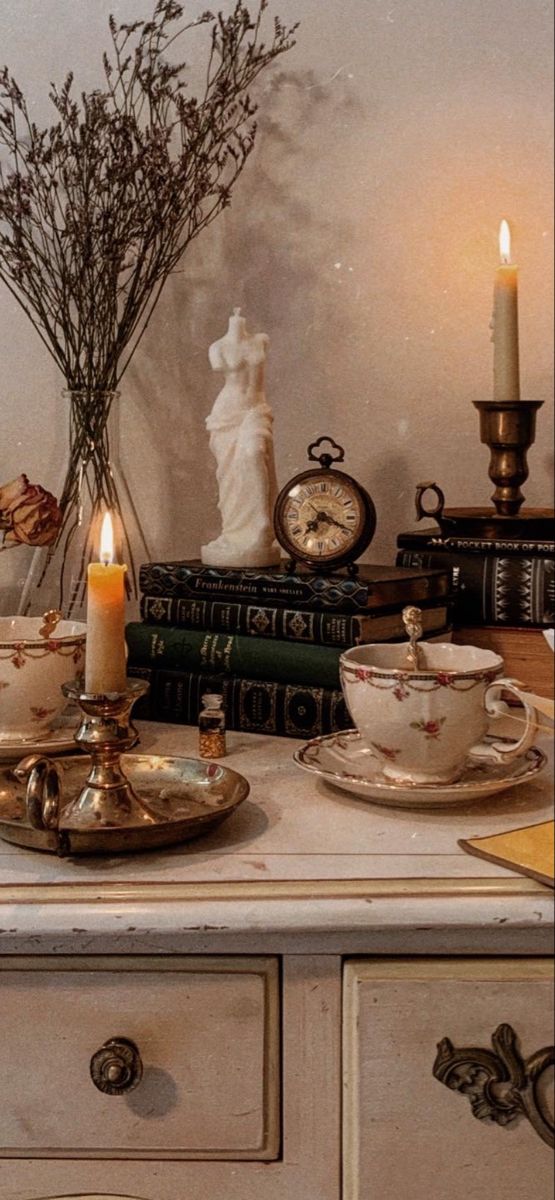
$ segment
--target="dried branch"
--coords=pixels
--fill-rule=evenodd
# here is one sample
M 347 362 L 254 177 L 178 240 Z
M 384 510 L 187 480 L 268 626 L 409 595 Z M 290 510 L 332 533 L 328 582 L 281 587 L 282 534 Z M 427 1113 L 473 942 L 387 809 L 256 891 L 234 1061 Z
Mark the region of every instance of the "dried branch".
M 254 19 L 242 0 L 238 0 L 230 17 L 205 12 L 196 22 L 182 24 L 183 6 L 175 0 L 157 0 L 151 19 L 119 24 L 110 16 L 111 50 L 103 55 L 104 87 L 75 98 L 73 74 L 49 91 L 56 119 L 42 130 L 33 122 L 23 93 L 6 67 L 0 70 L 0 147 L 7 151 L 8 165 L 0 166 L 0 278 L 20 304 L 65 376 L 68 388 L 86 393 L 115 390 L 146 328 L 167 277 L 176 269 L 188 245 L 230 202 L 232 190 L 255 145 L 257 107 L 249 91 L 260 73 L 294 44 L 295 27 L 288 30 L 276 17 L 271 40 L 266 45 L 261 36 L 268 0 L 260 0 Z M 208 25 L 210 34 L 204 90 L 198 98 L 188 94 L 186 62 L 169 62 L 168 49 L 199 25 Z

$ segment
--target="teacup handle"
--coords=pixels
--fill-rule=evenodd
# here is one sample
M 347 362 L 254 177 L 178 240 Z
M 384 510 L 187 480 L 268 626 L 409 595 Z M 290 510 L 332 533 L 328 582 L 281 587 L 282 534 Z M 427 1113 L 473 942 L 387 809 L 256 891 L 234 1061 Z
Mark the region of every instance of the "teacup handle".
M 487 687 L 484 697 L 484 703 L 486 711 L 489 717 L 496 719 L 509 715 L 506 706 L 499 696 L 495 698 L 496 693 L 508 692 L 516 698 L 524 706 L 526 717 L 526 728 L 519 741 L 508 744 L 498 742 L 489 744 L 483 743 L 472 748 L 470 753 L 473 758 L 482 758 L 501 763 L 510 762 L 524 755 L 533 746 L 539 727 L 539 719 L 537 711 L 516 685 L 515 681 L 508 679 L 500 679 L 493 682 Z

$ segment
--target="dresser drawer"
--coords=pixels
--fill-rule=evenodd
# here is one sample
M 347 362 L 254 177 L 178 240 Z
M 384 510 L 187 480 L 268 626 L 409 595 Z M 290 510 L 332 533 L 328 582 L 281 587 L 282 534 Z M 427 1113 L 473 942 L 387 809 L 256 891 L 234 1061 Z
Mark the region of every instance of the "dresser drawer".
M 553 1121 L 553 1069 L 546 1053 L 541 1060 L 537 1053 L 553 1043 L 553 964 L 541 960 L 396 961 L 353 961 L 346 966 L 344 986 L 344 1146 L 345 1200 L 448 1200 L 467 1200 L 482 1197 L 493 1200 L 553 1200 L 552 1153 L 544 1140 Z M 537 1127 L 523 1115 L 515 1116 L 519 1097 L 510 1091 L 513 1079 Z M 509 1027 L 518 1036 L 515 1047 Z
M 252 958 L 80 959 L 3 960 L 0 971 L 0 1157 L 121 1157 L 130 1158 L 275 1159 L 279 1151 L 280 1106 L 279 1099 L 279 973 L 277 960 Z

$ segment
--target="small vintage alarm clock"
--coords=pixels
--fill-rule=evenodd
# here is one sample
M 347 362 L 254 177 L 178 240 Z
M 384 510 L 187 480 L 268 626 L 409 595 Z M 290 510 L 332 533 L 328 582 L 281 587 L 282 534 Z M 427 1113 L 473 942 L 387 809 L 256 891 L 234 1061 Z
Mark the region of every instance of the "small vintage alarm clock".
M 356 574 L 355 562 L 371 543 L 376 527 L 376 511 L 372 500 L 363 487 L 349 475 L 337 469 L 334 464 L 344 462 L 344 449 L 329 437 L 323 437 L 308 447 L 308 460 L 319 465 L 296 476 L 287 483 L 277 499 L 274 515 L 274 526 L 277 540 L 292 560 L 306 565 L 316 571 L 326 571 L 347 566 L 352 574 Z M 327 443 L 329 450 L 321 449 Z

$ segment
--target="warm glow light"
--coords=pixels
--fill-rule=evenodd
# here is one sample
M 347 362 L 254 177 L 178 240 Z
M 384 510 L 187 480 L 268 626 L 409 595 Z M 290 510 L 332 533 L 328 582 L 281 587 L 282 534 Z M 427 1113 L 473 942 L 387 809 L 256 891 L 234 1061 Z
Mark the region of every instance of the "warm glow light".
M 506 219 L 501 222 L 499 239 L 501 259 L 504 264 L 510 264 L 511 258 L 511 234 L 510 227 Z
M 100 541 L 100 562 L 107 564 L 113 562 L 114 550 L 113 526 L 111 517 L 109 512 L 106 512 L 102 525 Z

